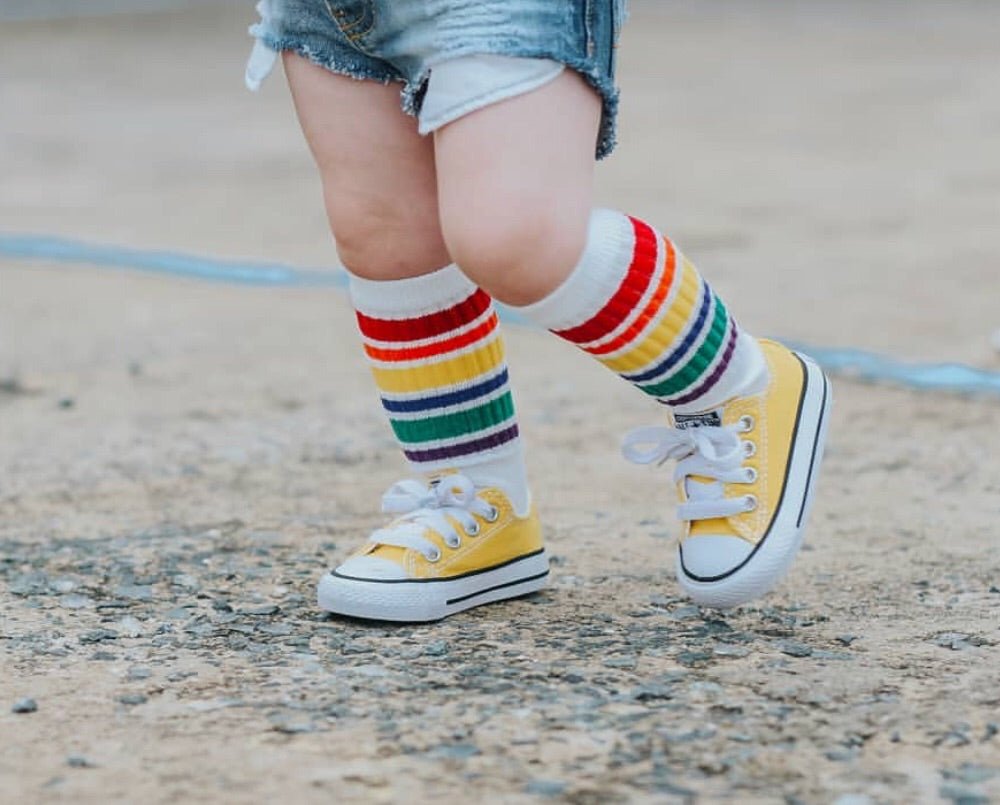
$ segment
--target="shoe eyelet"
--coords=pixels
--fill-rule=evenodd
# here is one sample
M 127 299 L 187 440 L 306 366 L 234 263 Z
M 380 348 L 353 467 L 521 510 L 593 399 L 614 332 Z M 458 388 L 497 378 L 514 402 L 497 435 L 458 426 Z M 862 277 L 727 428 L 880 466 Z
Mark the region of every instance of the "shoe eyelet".
M 478 523 L 474 523 L 464 527 L 465 533 L 470 536 L 476 536 L 480 533 L 481 529 L 480 525 Z
M 742 415 L 739 420 L 742 432 L 748 432 L 752 431 L 755 425 L 755 420 L 753 416 L 749 415 Z
M 489 512 L 485 515 L 483 517 L 484 520 L 489 523 L 496 523 L 500 516 L 500 510 L 495 506 L 491 506 Z
M 424 554 L 425 558 L 428 562 L 435 563 L 441 559 L 442 554 L 440 550 L 436 547 L 429 553 Z
M 745 482 L 749 484 L 755 483 L 758 478 L 758 474 L 757 470 L 753 467 L 747 467 L 745 470 Z
M 748 440 L 742 441 L 744 456 L 748 458 L 753 456 L 757 453 L 757 448 L 755 443 Z
M 445 543 L 448 547 L 452 549 L 458 549 L 461 545 L 461 538 L 457 534 L 454 540 L 447 538 L 445 539 Z
M 744 502 L 746 507 L 746 511 L 748 512 L 755 511 L 758 506 L 758 500 L 755 495 L 749 494 L 744 497 Z

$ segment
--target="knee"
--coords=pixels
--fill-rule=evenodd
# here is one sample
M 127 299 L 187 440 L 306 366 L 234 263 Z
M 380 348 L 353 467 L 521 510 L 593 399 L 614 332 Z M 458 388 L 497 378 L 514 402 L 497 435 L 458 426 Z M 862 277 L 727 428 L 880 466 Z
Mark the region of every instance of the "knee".
M 530 304 L 546 296 L 558 287 L 577 264 L 586 244 L 588 217 L 585 210 L 568 210 L 557 205 L 535 204 L 521 200 L 508 200 L 442 215 L 442 231 L 451 257 L 471 279 L 501 302 L 519 306 Z
M 353 196 L 341 194 L 325 194 L 325 200 L 329 223 L 341 262 L 352 272 L 368 279 L 379 280 L 400 279 L 427 273 L 447 265 L 451 260 L 441 234 L 436 210 L 406 208 L 389 200 Z

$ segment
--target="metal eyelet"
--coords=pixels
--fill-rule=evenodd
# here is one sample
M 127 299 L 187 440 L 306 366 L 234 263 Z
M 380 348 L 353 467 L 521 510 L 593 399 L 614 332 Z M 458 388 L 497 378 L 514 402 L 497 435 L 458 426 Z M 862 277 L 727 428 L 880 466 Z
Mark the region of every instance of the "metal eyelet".
M 435 547 L 432 552 L 428 554 L 424 554 L 425 558 L 428 562 L 435 563 L 441 559 L 442 554 L 440 550 Z
M 475 536 L 479 534 L 481 530 L 481 528 L 477 521 L 471 525 L 464 527 L 465 533 L 470 536 Z
M 447 538 L 445 540 L 445 544 L 450 548 L 455 549 L 461 546 L 461 538 L 456 535 L 454 540 Z
M 757 470 L 753 467 L 747 467 L 745 470 L 745 483 L 751 484 L 756 482 L 758 478 L 758 474 Z
M 754 429 L 755 423 L 754 417 L 750 415 L 744 415 L 740 417 L 739 422 L 741 426 L 742 432 L 748 432 Z
M 500 513 L 499 509 L 495 506 L 491 506 L 489 512 L 482 518 L 487 522 L 491 523 L 495 523 L 499 519 Z
M 747 512 L 753 511 L 757 508 L 758 504 L 758 498 L 754 495 L 750 494 L 745 496 L 744 500 Z
M 754 456 L 757 451 L 756 445 L 753 441 L 746 440 L 742 442 L 744 456 L 748 458 Z

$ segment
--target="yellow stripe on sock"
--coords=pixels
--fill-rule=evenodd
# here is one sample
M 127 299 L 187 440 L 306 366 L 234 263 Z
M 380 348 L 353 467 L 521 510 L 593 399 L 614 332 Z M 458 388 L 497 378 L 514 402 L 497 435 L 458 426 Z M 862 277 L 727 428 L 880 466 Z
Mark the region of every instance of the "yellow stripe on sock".
M 377 385 L 381 391 L 391 393 L 402 393 L 417 392 L 450 386 L 465 382 L 470 382 L 500 365 L 504 358 L 502 340 L 498 337 L 486 345 L 459 357 L 435 363 L 404 369 L 386 369 L 373 367 L 372 371 Z
M 683 257 L 683 277 L 681 286 L 670 307 L 657 324 L 637 346 L 617 358 L 601 359 L 604 365 L 619 373 L 631 373 L 643 368 L 664 354 L 690 320 L 698 298 L 701 279 L 693 265 Z

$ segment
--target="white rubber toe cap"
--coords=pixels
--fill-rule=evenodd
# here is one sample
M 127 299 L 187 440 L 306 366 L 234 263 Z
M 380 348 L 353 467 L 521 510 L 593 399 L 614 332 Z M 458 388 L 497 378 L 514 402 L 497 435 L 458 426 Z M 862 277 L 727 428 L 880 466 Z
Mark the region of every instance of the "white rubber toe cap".
M 342 575 L 362 579 L 389 580 L 406 579 L 406 574 L 403 568 L 396 563 L 385 559 L 368 555 L 351 557 L 335 569 L 337 573 Z
M 750 543 L 732 536 L 722 536 L 704 535 L 685 539 L 679 550 L 679 558 L 683 574 L 696 581 L 708 581 L 717 580 L 738 568 L 747 560 L 754 548 Z

